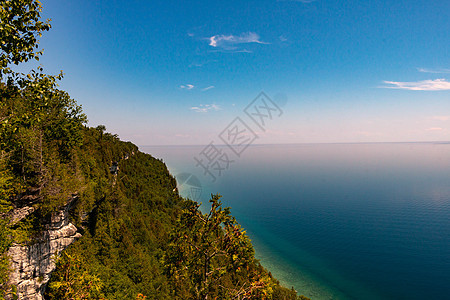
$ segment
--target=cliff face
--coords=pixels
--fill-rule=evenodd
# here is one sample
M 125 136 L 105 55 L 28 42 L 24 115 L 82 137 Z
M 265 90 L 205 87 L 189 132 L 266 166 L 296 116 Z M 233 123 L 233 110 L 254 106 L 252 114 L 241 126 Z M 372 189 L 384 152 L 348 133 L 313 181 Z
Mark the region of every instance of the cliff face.
M 53 213 L 47 223 L 42 227 L 45 228 L 26 245 L 13 244 L 9 249 L 8 254 L 11 259 L 11 266 L 13 271 L 10 275 L 10 283 L 17 287 L 17 295 L 18 299 L 28 299 L 37 300 L 43 299 L 43 295 L 45 287 L 50 278 L 50 274 L 55 268 L 55 258 L 81 235 L 73 224 L 69 222 L 69 209 L 77 197 L 73 197 L 67 204 L 59 210 Z M 13 209 L 12 218 L 16 222 L 24 218 L 34 211 L 33 206 L 25 206 L 14 210 Z

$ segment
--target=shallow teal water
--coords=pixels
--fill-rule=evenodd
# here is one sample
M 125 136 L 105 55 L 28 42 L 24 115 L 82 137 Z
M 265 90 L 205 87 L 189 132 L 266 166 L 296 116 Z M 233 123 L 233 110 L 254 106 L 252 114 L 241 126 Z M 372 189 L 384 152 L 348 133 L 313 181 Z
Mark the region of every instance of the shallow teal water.
M 164 160 L 174 175 L 186 172 L 195 175 L 201 183 L 202 194 L 199 200 L 206 204 L 210 193 L 222 193 L 224 205 L 232 206 L 232 213 L 247 230 L 254 243 L 257 256 L 268 269 L 287 286 L 294 286 L 300 293 L 315 299 L 448 299 L 450 272 L 450 144 L 345 144 L 252 146 L 212 183 L 195 164 L 194 158 L 204 147 L 143 147 L 142 150 Z M 181 186 L 182 193 L 190 192 Z

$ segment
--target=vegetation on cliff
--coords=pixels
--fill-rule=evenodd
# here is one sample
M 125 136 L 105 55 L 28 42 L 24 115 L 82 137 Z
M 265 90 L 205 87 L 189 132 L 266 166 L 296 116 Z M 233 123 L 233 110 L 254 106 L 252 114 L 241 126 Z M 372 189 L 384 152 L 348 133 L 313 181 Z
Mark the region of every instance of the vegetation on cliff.
M 89 129 L 86 125 L 87 119 L 80 107 L 67 93 L 58 89 L 57 82 L 63 75 L 52 76 L 44 74 L 42 67 L 25 74 L 14 72 L 10 65 L 40 58 L 37 50 L 37 37 L 50 28 L 49 21 L 40 21 L 40 3 L 34 0 L 1 1 L 0 6 L 1 31 L 0 83 L 0 298 L 14 295 L 14 287 L 7 284 L 10 271 L 7 251 L 13 242 L 31 242 L 34 233 L 40 230 L 40 223 L 51 213 L 67 203 L 68 199 L 77 198 L 70 210 L 72 221 L 84 235 L 66 250 L 58 260 L 56 269 L 46 291 L 46 298 L 51 299 L 201 299 L 297 299 L 296 292 L 282 287 L 257 261 L 250 241 L 230 213 L 230 209 L 222 207 L 218 194 L 211 197 L 211 211 L 207 215 L 200 212 L 198 203 L 184 199 L 178 195 L 175 179 L 171 176 L 163 162 L 139 151 L 132 143 L 120 141 L 116 135 L 106 133 L 104 125 Z M 33 208 L 32 213 L 16 221 L 11 220 L 11 213 L 25 204 Z M 119 172 L 110 172 L 109 168 L 113 162 L 118 162 Z

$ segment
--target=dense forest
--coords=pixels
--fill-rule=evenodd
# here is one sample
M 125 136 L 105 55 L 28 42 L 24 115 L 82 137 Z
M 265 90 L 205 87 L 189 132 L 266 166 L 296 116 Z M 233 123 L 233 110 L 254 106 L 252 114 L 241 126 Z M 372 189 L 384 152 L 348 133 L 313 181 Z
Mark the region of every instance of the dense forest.
M 71 199 L 76 199 L 70 210 L 71 221 L 83 235 L 57 258 L 57 266 L 46 289 L 45 299 L 301 299 L 295 291 L 283 287 L 256 261 L 250 240 L 231 214 L 229 208 L 222 207 L 219 194 L 211 196 L 209 213 L 204 214 L 199 209 L 199 204 L 179 196 L 174 178 L 170 175 L 164 162 L 140 151 L 133 143 L 120 141 L 117 136 L 106 132 L 105 126 L 89 127 L 81 108 L 67 93 L 59 89 L 57 83 L 63 76 L 46 75 L 41 67 L 26 74 L 15 72 L 13 66 L 39 58 L 38 37 L 50 28 L 50 21 L 40 19 L 41 5 L 37 0 L 0 0 L 1 51 L 0 62 L 0 247 L 0 299 L 15 298 L 16 288 L 8 283 L 8 276 L 12 272 L 7 252 L 12 243 L 32 243 L 35 235 L 40 231 L 42 222 Z M 10 215 L 24 200 L 30 201 L 34 212 L 19 221 L 12 220 Z M 117 161 L 117 169 L 109 169 Z

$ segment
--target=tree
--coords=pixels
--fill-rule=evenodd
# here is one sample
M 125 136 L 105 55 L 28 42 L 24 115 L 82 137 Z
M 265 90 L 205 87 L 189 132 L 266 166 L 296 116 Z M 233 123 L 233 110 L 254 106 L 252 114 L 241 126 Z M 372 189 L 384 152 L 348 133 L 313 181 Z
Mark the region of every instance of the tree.
M 13 171 L 19 171 L 24 182 L 32 176 L 35 180 L 29 184 L 39 184 L 43 176 L 44 145 L 45 141 L 51 141 L 58 144 L 60 154 L 67 156 L 73 146 L 77 145 L 81 142 L 80 128 L 82 124 L 86 122 L 86 116 L 81 112 L 81 108 L 64 92 L 57 89 L 56 81 L 62 79 L 62 73 L 57 76 L 51 76 L 43 74 L 43 70 L 40 66 L 37 71 L 33 70 L 27 75 L 13 72 L 10 68 L 11 64 L 18 64 L 33 59 L 38 60 L 43 51 L 37 51 L 39 37 L 50 28 L 49 20 L 43 21 L 40 18 L 42 8 L 40 2 L 36 0 L 0 0 L 0 92 L 2 100 L 0 104 L 0 149 L 10 153 L 11 162 L 13 166 Z
M 30 217 L 13 225 L 8 213 L 12 208 L 15 201 L 23 199 L 25 194 L 32 190 L 40 192 L 44 188 L 56 190 L 59 197 L 57 204 L 68 199 L 71 194 L 66 187 L 76 180 L 75 168 L 68 165 L 71 149 L 80 145 L 82 138 L 82 124 L 87 120 L 81 109 L 67 93 L 58 89 L 56 81 L 62 79 L 62 73 L 57 76 L 44 75 L 41 66 L 28 74 L 16 73 L 9 67 L 34 59 L 38 60 L 43 51 L 38 51 L 38 37 L 50 28 L 49 20 L 40 21 L 41 5 L 38 0 L 0 0 L 0 168 L 0 289 L 3 293 L 9 288 L 5 285 L 9 269 L 7 251 L 13 241 L 19 243 L 23 242 L 29 234 Z M 38 200 L 45 198 L 39 195 Z M 59 163 L 65 159 L 64 164 Z M 57 206 L 53 203 L 53 208 Z
M 100 139 L 102 139 L 102 137 L 106 129 L 106 126 L 104 125 L 99 125 L 95 128 L 99 133 L 100 135 Z
M 254 251 L 249 239 L 231 214 L 229 208 L 222 208 L 219 195 L 212 195 L 211 201 L 211 209 L 207 215 L 200 212 L 198 203 L 187 200 L 186 205 L 171 236 L 171 241 L 164 259 L 166 271 L 174 286 L 176 294 L 180 297 L 192 295 L 197 299 L 210 299 L 217 297 L 230 299 L 235 298 L 242 299 L 251 295 L 255 298 L 259 294 L 267 292 L 271 281 L 270 277 L 253 276 L 251 271 L 255 268 Z
M 13 178 L 6 167 L 5 159 L 5 155 L 2 151 L 0 154 L 0 290 L 3 290 L 3 293 L 0 293 L 0 299 L 3 299 L 9 287 L 4 286 L 8 280 L 9 268 L 9 260 L 6 253 L 7 250 L 12 243 L 12 231 L 10 227 L 9 220 L 3 216 L 11 209 L 9 198 L 13 192 L 12 183 Z
M 3 299 L 4 296 L 13 294 L 14 287 L 10 286 L 8 283 L 10 268 L 9 258 L 7 254 L 8 248 L 15 242 L 22 242 L 27 240 L 27 224 L 22 223 L 18 224 L 11 221 L 7 214 L 11 211 L 12 207 L 10 199 L 15 197 L 22 191 L 22 187 L 18 182 L 14 180 L 14 177 L 8 166 L 8 157 L 6 153 L 0 150 L 0 299 Z
M 0 78 L 3 79 L 4 75 L 13 73 L 7 66 L 11 64 L 18 64 L 34 58 L 38 60 L 43 51 L 35 51 L 38 47 L 38 42 L 37 38 L 41 36 L 43 31 L 47 31 L 51 28 L 50 20 L 40 21 L 40 15 L 42 8 L 40 2 L 36 0 L 0 0 L 0 47 L 1 51 L 0 60 Z
M 21 175 L 23 181 L 35 186 L 41 184 L 45 176 L 45 160 L 51 154 L 45 149 L 56 148 L 60 159 L 66 160 L 70 159 L 71 149 L 81 145 L 83 125 L 87 119 L 80 107 L 66 92 L 57 89 L 56 80 L 61 79 L 62 75 L 54 77 L 33 71 L 27 77 L 19 80 L 20 87 L 13 89 L 4 85 L 0 86 L 0 91 L 5 97 L 0 106 L 0 135 L 1 139 L 0 148 L 10 153 L 12 168 Z
M 79 255 L 70 255 L 65 252 L 57 261 L 57 271 L 52 274 L 52 281 L 49 285 L 49 289 L 47 295 L 50 299 L 71 299 L 75 300 L 88 299 L 99 299 L 101 295 L 100 291 L 102 286 L 102 282 L 96 275 L 92 275 L 89 270 L 85 261 Z

